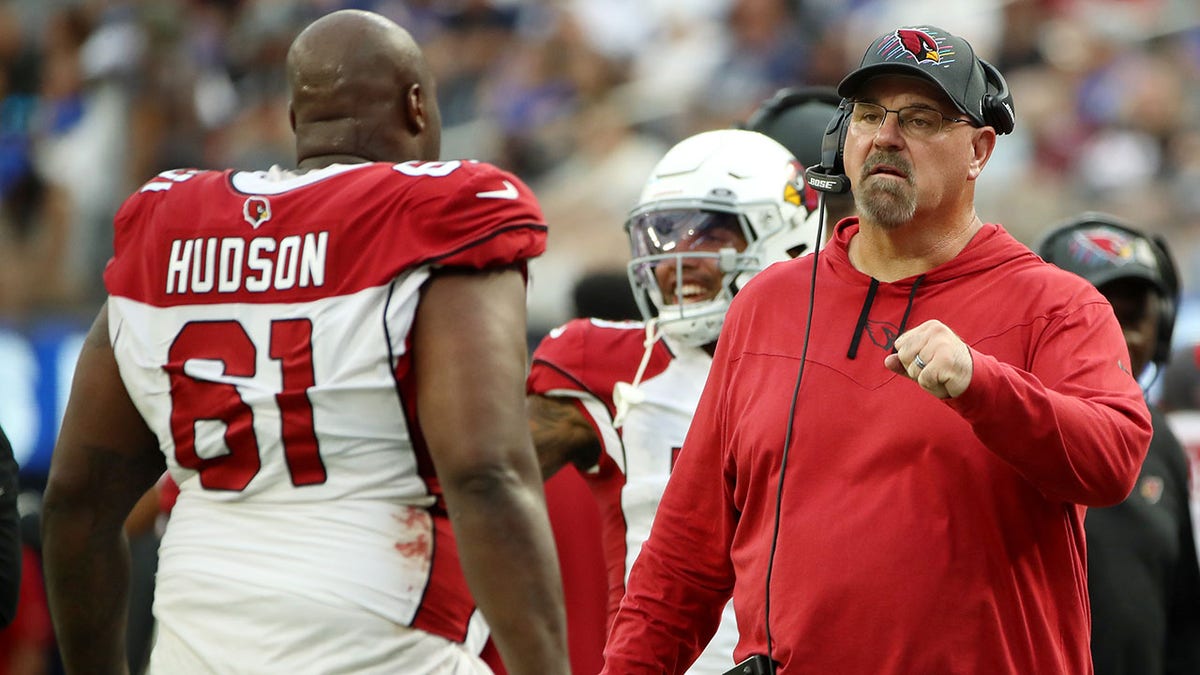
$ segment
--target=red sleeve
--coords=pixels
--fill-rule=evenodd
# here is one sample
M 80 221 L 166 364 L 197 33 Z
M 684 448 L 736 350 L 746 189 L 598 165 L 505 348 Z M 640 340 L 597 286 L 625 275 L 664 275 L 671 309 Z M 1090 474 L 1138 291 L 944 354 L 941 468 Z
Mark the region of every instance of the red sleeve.
M 986 339 L 972 353 L 974 371 L 969 388 L 957 398 L 946 402 L 966 419 L 984 444 L 1011 465 L 1049 498 L 1091 506 L 1108 506 L 1122 501 L 1131 491 L 1148 448 L 1152 429 L 1149 413 L 1140 388 L 1130 371 L 1127 347 L 1109 306 L 1097 296 L 1046 329 L 1030 373 L 989 356 Z
M 160 208 L 167 202 L 170 190 L 203 175 L 200 171 L 188 169 L 162 172 L 125 199 L 114 216 L 113 225 L 113 256 L 107 261 L 103 277 L 106 288 L 110 294 L 128 296 L 143 299 L 156 296 L 162 283 L 154 247 L 160 242 L 154 224 Z M 183 226 L 192 225 L 195 213 L 190 207 L 182 210 L 188 217 L 178 219 Z
M 463 166 L 463 178 L 453 193 L 446 194 L 440 205 L 440 212 L 431 219 L 437 226 L 420 229 L 421 235 L 436 238 L 428 248 L 443 251 L 433 258 L 440 265 L 482 268 L 505 265 L 535 257 L 544 252 L 547 230 L 541 210 L 530 189 L 513 175 L 487 164 L 468 163 Z
M 606 389 L 603 383 L 597 383 L 589 374 L 586 365 L 586 334 L 590 325 L 587 319 L 574 319 L 564 325 L 551 330 L 539 343 L 532 355 L 530 373 L 526 382 L 527 395 L 544 395 L 550 391 L 564 389 L 588 393 L 600 399 L 611 398 L 611 384 Z
M 632 382 L 644 355 L 645 328 L 641 322 L 613 322 L 590 319 L 575 319 L 549 333 L 539 344 L 533 354 L 530 374 L 527 380 L 527 394 L 544 395 L 551 391 L 562 390 L 587 394 L 603 402 L 610 414 L 614 414 L 613 393 L 616 382 Z M 659 340 L 655 345 L 643 376 L 644 380 L 664 370 L 670 364 L 671 354 Z

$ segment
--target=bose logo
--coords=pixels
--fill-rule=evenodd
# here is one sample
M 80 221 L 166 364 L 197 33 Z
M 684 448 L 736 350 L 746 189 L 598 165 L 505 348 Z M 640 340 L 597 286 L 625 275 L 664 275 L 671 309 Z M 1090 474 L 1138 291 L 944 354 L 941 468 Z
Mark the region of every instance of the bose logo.
M 823 190 L 829 190 L 838 186 L 838 179 L 823 179 L 810 176 L 807 180 L 812 187 Z

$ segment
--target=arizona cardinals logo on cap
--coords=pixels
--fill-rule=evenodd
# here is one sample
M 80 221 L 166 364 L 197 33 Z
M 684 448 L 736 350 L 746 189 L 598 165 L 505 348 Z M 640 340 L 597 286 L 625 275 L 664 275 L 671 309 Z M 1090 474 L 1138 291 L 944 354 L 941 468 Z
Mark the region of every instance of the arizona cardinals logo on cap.
M 1123 233 L 1109 230 L 1077 231 L 1070 242 L 1069 252 L 1079 262 L 1086 265 L 1094 265 L 1100 262 L 1118 266 L 1138 262 L 1150 267 L 1155 266 L 1153 253 L 1144 246 L 1144 242 L 1133 238 Z
M 950 62 L 944 59 L 950 54 L 943 54 L 937 41 L 928 33 L 922 30 L 907 28 L 902 28 L 895 31 L 890 39 L 883 42 L 879 48 L 880 55 L 889 60 L 895 60 L 912 58 L 919 64 L 937 64 L 946 65 Z
M 904 49 L 913 55 L 919 63 L 928 61 L 935 62 L 940 61 L 940 55 L 936 41 L 925 32 L 912 29 L 900 29 L 896 31 L 896 35 Z
M 252 227 L 256 229 L 263 223 L 271 219 L 271 209 L 269 201 L 264 197 L 258 196 L 254 196 L 249 198 L 244 202 L 243 209 L 244 218 Z

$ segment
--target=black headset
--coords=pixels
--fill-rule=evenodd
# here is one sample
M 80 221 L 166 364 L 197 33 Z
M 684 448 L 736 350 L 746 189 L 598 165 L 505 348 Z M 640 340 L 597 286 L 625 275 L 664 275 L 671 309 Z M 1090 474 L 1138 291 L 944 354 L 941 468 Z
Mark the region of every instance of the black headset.
M 851 102 L 845 98 L 838 103 L 838 108 L 826 128 L 822 139 L 819 164 L 806 170 L 806 180 L 809 186 L 821 192 L 832 193 L 845 193 L 850 191 L 850 181 L 844 172 L 843 149 L 850 116 Z
M 834 116 L 827 127 L 822 140 L 820 164 L 806 170 L 806 180 L 809 186 L 821 192 L 844 193 L 850 190 L 850 181 L 844 172 L 843 153 L 845 139 L 849 124 L 852 103 L 847 99 L 842 99 Z M 999 70 L 983 59 L 977 58 L 985 77 L 985 92 L 980 102 L 980 110 L 984 125 L 993 127 L 999 135 L 1011 133 L 1015 126 L 1015 112 L 1011 93 L 1006 81 Z
M 985 125 L 993 127 L 998 135 L 1010 134 L 1015 127 L 1015 111 L 1012 96 L 1006 81 L 998 69 L 984 59 L 976 58 L 985 75 L 985 92 L 981 100 L 981 114 Z
M 1094 228 L 1109 228 L 1123 233 L 1146 244 L 1155 258 L 1154 269 L 1147 270 L 1156 278 L 1151 282 L 1161 299 L 1161 306 L 1156 342 L 1151 360 L 1161 372 L 1171 355 L 1172 336 L 1177 316 L 1180 299 L 1180 284 L 1177 269 L 1165 239 L 1159 235 L 1148 235 L 1122 222 L 1112 215 L 1096 212 L 1083 212 L 1054 227 L 1036 247 L 1036 251 L 1045 260 L 1085 278 L 1094 285 L 1098 286 L 1124 276 L 1099 273 L 1116 271 L 1113 266 L 1084 268 L 1074 265 L 1068 260 L 1061 260 L 1055 251 L 1062 241 L 1079 231 Z

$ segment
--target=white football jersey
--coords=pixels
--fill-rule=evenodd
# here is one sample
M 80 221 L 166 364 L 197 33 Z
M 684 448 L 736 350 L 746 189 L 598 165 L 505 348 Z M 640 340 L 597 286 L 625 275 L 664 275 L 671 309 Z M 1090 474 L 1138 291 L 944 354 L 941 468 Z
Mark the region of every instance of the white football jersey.
M 602 443 L 602 452 L 598 465 L 583 474 L 599 503 L 603 528 L 602 535 L 608 570 L 610 620 L 617 609 L 630 569 L 650 531 L 654 515 L 690 425 L 713 360 L 701 348 L 679 347 L 656 341 L 640 384 L 631 391 L 622 385 L 622 423 L 619 429 L 613 423 L 618 410 L 615 391 L 618 382 L 631 383 L 645 352 L 646 329 L 644 323 L 577 319 L 553 330 L 536 348 L 526 390 L 532 394 L 576 399 Z M 732 655 L 738 635 L 731 602 L 727 604 L 714 637 L 688 673 L 720 675 L 734 666 Z
M 170 171 L 153 179 L 125 202 L 115 220 L 115 254 L 104 276 L 109 290 L 110 335 L 124 383 L 143 417 L 157 436 L 180 493 L 161 545 L 155 615 L 165 625 L 200 600 L 263 618 L 278 612 L 269 602 L 245 603 L 247 589 L 269 589 L 334 607 L 357 609 L 467 645 L 478 654 L 488 632 L 466 588 L 437 479 L 416 416 L 410 333 L 423 285 L 435 266 L 489 267 L 522 263 L 544 249 L 545 227 L 534 197 L 515 177 L 487 164 L 468 162 L 337 165 L 308 173 Z M 197 578 L 221 581 L 226 593 L 198 599 L 189 588 Z M 246 643 L 273 637 L 247 633 Z

